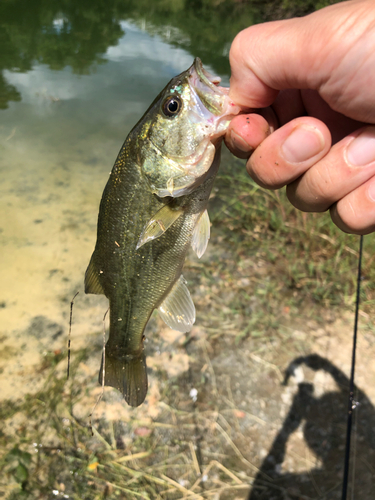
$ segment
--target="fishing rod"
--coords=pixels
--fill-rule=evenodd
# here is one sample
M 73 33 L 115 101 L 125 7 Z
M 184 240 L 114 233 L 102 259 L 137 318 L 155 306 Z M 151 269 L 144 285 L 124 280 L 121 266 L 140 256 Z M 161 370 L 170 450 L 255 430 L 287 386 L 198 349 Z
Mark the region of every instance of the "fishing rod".
M 357 342 L 358 320 L 360 297 L 360 286 L 362 271 L 363 238 L 362 234 L 360 237 L 358 267 L 355 312 L 352 353 L 351 372 L 349 386 L 348 411 L 346 441 L 344 464 L 343 486 L 342 491 L 342 500 L 346 500 L 349 478 L 350 453 L 351 441 L 351 434 L 354 410 L 356 409 L 357 404 L 354 400 L 354 382 L 355 374 L 356 352 Z

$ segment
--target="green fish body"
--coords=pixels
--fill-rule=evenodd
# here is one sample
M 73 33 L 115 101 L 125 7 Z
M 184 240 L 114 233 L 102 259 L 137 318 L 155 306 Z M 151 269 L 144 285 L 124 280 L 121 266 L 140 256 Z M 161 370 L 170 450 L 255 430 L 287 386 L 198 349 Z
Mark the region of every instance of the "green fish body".
M 110 301 L 110 329 L 105 351 L 104 383 L 119 390 L 130 406 L 138 406 L 144 401 L 147 391 L 147 372 L 143 349 L 144 331 L 151 314 L 156 308 L 169 326 L 182 332 L 189 332 L 195 320 L 195 309 L 181 272 L 186 255 L 191 244 L 199 257 L 204 253 L 209 236 L 209 221 L 206 208 L 220 160 L 220 143 L 231 118 L 239 109 L 230 102 L 225 90 L 217 86 L 218 80 L 205 72 L 198 58 L 191 68 L 174 78 L 160 94 L 130 133 L 120 151 L 103 193 L 99 211 L 96 246 L 85 276 L 85 293 L 104 294 Z M 98 379 L 102 383 L 102 368 Z

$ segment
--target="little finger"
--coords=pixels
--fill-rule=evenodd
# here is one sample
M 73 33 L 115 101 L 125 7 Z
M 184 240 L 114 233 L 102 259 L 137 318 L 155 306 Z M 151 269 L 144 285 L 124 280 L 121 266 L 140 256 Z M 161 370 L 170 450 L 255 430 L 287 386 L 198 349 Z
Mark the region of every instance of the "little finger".
M 375 177 L 374 177 L 350 193 L 333 205 L 330 210 L 332 220 L 342 231 L 353 234 L 368 234 L 375 231 Z

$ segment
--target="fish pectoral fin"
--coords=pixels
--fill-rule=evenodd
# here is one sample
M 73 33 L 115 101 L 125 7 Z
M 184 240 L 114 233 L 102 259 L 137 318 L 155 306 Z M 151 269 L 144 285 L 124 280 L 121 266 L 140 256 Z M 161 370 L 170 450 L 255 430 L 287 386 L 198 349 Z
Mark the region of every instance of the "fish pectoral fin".
M 85 274 L 85 293 L 97 294 L 101 294 L 105 295 L 104 291 L 100 283 L 99 278 L 99 274 L 96 270 L 92 257 Z
M 136 249 L 138 249 L 146 243 L 159 237 L 165 233 L 168 229 L 184 212 L 182 208 L 173 209 L 169 205 L 165 205 L 154 215 L 146 225 L 143 230 L 138 241 Z
M 124 398 L 129 405 L 133 407 L 137 407 L 143 403 L 147 394 L 148 385 L 147 374 L 147 370 L 145 356 L 143 352 L 139 355 L 118 357 L 114 355 L 106 348 L 105 356 L 104 385 L 113 387 L 122 393 Z M 99 383 L 102 384 L 103 366 L 103 356 L 99 376 Z
M 206 209 L 201 215 L 194 229 L 192 239 L 192 247 L 195 252 L 200 259 L 205 251 L 207 247 L 210 236 L 210 224 L 209 215 Z
M 164 322 L 171 328 L 183 333 L 190 331 L 195 321 L 195 308 L 188 289 L 186 285 L 186 282 L 182 275 L 181 275 L 167 296 L 158 308 L 159 313 Z

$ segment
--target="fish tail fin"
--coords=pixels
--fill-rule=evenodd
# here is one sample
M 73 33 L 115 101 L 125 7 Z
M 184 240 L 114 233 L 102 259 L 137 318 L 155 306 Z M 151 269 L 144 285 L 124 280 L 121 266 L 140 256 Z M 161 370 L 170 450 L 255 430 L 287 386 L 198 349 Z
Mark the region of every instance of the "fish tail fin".
M 126 401 L 130 406 L 135 407 L 139 406 L 144 402 L 147 392 L 148 387 L 147 370 L 145 356 L 143 352 L 135 356 L 126 356 L 122 357 L 114 356 L 106 348 L 105 356 L 104 385 L 114 387 L 122 393 Z M 103 356 L 99 376 L 99 383 L 102 384 L 103 366 Z

